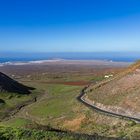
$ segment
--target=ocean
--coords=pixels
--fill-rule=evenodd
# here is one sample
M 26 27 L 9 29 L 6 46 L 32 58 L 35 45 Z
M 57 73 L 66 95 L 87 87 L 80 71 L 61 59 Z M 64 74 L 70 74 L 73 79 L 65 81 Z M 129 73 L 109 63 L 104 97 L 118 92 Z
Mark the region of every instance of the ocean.
M 111 61 L 128 62 L 132 62 L 136 61 L 140 59 L 140 53 L 138 52 L 90 52 L 84 53 L 86 52 L 81 53 L 77 52 L 79 53 L 0 53 L 0 63 L 11 62 L 26 62 L 30 61 L 47 60 L 63 59 L 68 60 L 104 60 Z

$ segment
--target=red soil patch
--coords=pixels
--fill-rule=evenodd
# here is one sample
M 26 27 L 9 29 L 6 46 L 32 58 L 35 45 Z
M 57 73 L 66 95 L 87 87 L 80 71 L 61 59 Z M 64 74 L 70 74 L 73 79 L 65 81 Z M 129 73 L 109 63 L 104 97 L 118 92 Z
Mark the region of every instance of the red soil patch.
M 90 82 L 82 81 L 76 81 L 72 82 L 73 81 L 69 82 L 46 82 L 44 83 L 51 84 L 61 84 L 65 85 L 78 86 L 82 86 L 90 84 L 88 83 Z

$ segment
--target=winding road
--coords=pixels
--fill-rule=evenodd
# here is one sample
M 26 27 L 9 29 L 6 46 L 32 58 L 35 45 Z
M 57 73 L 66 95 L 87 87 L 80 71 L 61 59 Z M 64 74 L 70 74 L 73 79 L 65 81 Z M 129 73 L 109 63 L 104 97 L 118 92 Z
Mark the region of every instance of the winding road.
M 77 100 L 81 102 L 87 106 L 90 107 L 96 111 L 97 111 L 104 114 L 115 117 L 128 120 L 135 121 L 136 123 L 140 123 L 140 118 L 138 118 L 131 116 L 133 117 L 128 116 L 113 112 L 110 112 L 101 108 L 98 107 L 88 101 L 84 98 L 85 94 L 86 94 L 85 91 L 90 85 L 89 85 L 85 87 L 81 90 L 81 93 L 80 94 L 77 98 Z

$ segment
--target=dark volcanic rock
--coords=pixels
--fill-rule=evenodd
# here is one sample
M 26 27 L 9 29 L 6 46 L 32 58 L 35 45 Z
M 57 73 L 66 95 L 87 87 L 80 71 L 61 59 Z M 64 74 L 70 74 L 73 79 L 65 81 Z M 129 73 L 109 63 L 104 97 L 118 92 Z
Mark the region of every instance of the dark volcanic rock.
M 0 104 L 4 104 L 6 102 L 4 100 L 0 99 Z
M 28 87 L 19 83 L 16 81 L 12 79 L 6 75 L 0 72 L 0 92 L 12 92 L 22 94 L 29 94 L 31 89 L 32 90 L 35 88 Z

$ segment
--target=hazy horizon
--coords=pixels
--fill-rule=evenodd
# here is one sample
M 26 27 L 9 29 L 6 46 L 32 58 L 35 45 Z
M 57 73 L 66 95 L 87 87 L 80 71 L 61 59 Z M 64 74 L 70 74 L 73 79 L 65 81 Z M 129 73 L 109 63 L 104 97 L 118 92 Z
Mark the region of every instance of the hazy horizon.
M 37 53 L 29 52 L 10 52 L 4 53 L 0 52 L 0 62 L 24 61 L 28 61 L 45 60 L 58 59 L 75 60 L 100 60 L 115 61 L 119 61 L 132 62 L 137 61 L 140 57 L 140 53 L 138 52 L 53 52 L 45 53 L 47 52 L 42 53 L 36 52 Z

